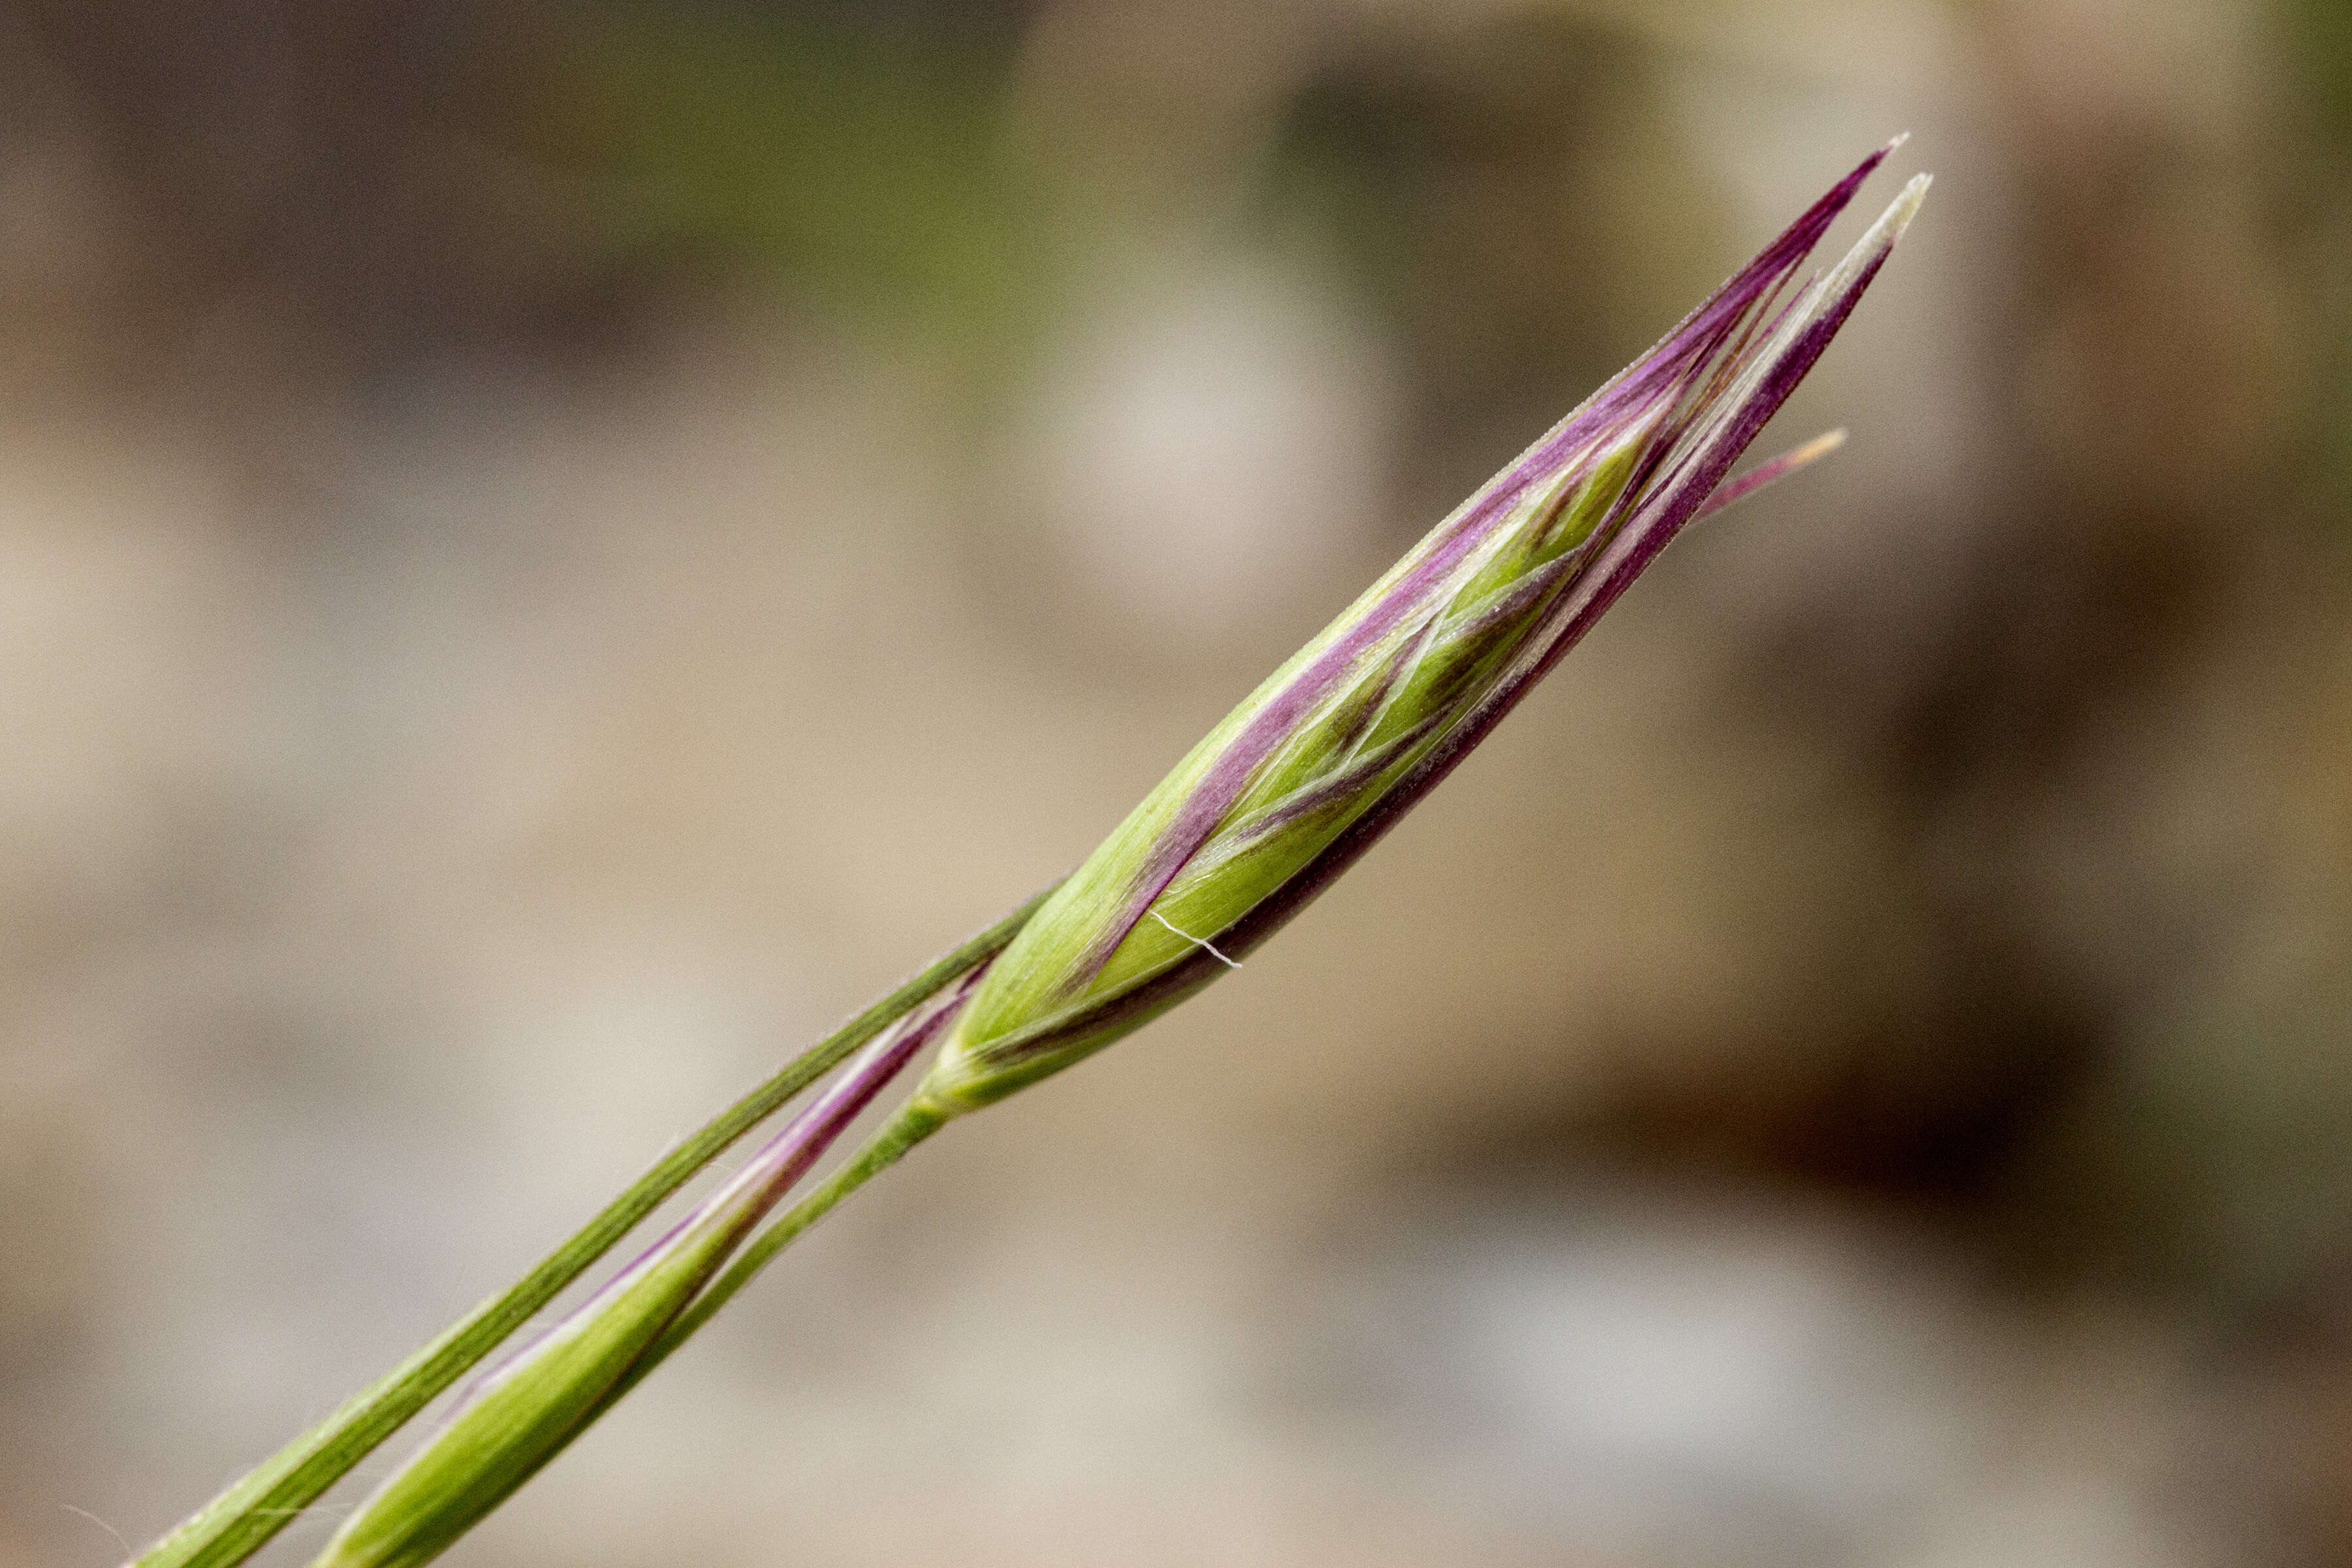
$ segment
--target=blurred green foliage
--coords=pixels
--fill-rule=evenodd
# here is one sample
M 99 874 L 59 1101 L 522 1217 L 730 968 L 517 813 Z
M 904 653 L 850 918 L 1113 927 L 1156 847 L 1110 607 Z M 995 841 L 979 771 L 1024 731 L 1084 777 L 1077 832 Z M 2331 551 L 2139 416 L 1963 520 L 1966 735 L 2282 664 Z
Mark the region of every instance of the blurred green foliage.
M 868 325 L 959 343 L 996 326 L 1019 293 L 1030 221 L 1023 184 L 1002 167 L 996 127 L 1010 40 L 926 30 L 910 37 L 842 14 L 617 7 L 593 12 L 545 63 L 537 97 L 510 121 L 527 153 L 584 177 L 596 227 L 623 261 L 769 270 L 805 303 L 852 313 Z
M 2314 411 L 2320 429 L 2318 484 L 2339 531 L 2352 534 L 2352 5 L 2345 0 L 2284 0 L 2284 50 L 2299 92 L 2298 119 L 2315 142 L 2318 168 L 2297 167 L 2290 176 L 2297 186 L 2281 193 L 2290 208 L 2309 229 L 2304 245 L 2311 264 L 2315 322 L 2321 332 L 2319 390 L 2323 405 Z
M 2303 78 L 2313 119 L 2321 133 L 2340 146 L 2352 147 L 2352 6 L 2340 0 L 2288 0 L 2289 56 Z
M 1495 433 L 1538 428 L 1633 355 L 1717 280 L 1713 263 L 1737 245 L 1718 232 L 1720 200 L 1678 149 L 1654 39 L 1611 24 L 1532 12 L 1433 40 L 1372 29 L 1299 85 L 1276 126 L 1262 200 L 1274 225 L 1327 247 L 1358 288 L 1391 319 L 1412 361 L 1422 438 L 1443 449 L 1473 445 L 1437 490 L 1460 489 L 1500 458 Z

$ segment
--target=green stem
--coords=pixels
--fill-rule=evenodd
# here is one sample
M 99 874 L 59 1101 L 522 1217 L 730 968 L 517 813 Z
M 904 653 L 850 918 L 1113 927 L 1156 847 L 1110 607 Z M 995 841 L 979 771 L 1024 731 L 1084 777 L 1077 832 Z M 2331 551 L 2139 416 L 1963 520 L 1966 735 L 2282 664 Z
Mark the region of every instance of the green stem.
M 919 1092 L 898 1110 L 855 1154 L 744 1247 L 735 1260 L 660 1334 L 581 1426 L 583 1431 L 702 1326 L 782 1250 L 831 1212 L 843 1200 L 940 1129 L 956 1113 Z
M 647 1372 L 725 1304 L 781 1250 L 828 1214 L 840 1202 L 944 1125 L 952 1114 L 920 1094 L 904 1104 L 875 1135 L 829 1177 L 750 1243 L 731 1265 L 694 1301 L 649 1349 L 641 1367 Z
M 514 1286 L 478 1308 L 222 1493 L 138 1557 L 131 1568 L 228 1568 L 246 1560 L 421 1409 L 512 1333 L 736 1140 L 888 1026 L 971 969 L 1003 951 L 1047 896 L 1050 889 L 933 963 L 788 1065 L 673 1150 Z M 761 1251 L 765 1237 L 712 1287 L 711 1294 L 740 1288 L 754 1253 L 762 1262 L 782 1242 Z M 837 1176 L 777 1223 L 788 1226 L 841 1178 Z M 846 1186 L 798 1225 L 803 1229 L 848 1190 Z M 699 1323 L 708 1292 L 688 1314 Z M 877 1171 L 903 1152 L 903 1146 L 872 1168 Z M 667 1338 L 653 1355 L 667 1354 Z

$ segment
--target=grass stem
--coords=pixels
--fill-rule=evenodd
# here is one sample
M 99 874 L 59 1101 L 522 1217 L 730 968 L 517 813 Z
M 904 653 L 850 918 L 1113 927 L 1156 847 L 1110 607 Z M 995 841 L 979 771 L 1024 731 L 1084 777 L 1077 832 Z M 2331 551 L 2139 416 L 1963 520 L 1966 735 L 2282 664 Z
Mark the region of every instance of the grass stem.
M 634 1184 L 509 1289 L 485 1302 L 227 1489 L 134 1560 L 131 1568 L 231 1568 L 254 1553 L 426 1405 L 482 1360 L 733 1142 L 894 1022 L 1006 946 L 1045 900 L 1045 892 L 939 959 L 774 1074 L 662 1157 Z M 696 1325 L 745 1279 L 784 1242 L 766 1240 L 796 1219 L 802 1230 L 856 1184 L 902 1153 L 913 1140 L 835 1192 L 840 1177 L 873 1152 L 874 1144 L 778 1222 L 688 1311 Z M 650 1357 L 657 1361 L 672 1342 L 666 1338 Z

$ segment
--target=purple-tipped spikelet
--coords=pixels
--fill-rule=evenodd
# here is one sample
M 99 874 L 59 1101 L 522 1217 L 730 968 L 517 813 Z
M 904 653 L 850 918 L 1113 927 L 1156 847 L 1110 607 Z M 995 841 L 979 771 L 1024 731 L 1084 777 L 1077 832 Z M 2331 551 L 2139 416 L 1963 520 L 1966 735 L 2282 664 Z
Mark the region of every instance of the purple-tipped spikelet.
M 1727 485 L 1727 470 L 1834 336 L 1917 208 L 1928 182 L 1916 178 L 1835 268 L 1799 283 L 1808 256 L 1889 148 L 1868 158 L 1670 333 L 1471 498 L 1200 742 L 992 961 L 962 973 L 879 1038 L 815 1103 L 690 1216 L 585 1304 L 459 1401 L 447 1421 L 331 1541 L 319 1568 L 413 1568 L 437 1554 L 601 1414 L 788 1242 L 854 1188 L 946 1121 L 1067 1066 L 1162 1012 L 1235 964 L 1345 869 L 1487 733 L 1689 521 L 1825 450 L 1829 437 Z M 944 1037 L 938 1060 L 908 1102 L 856 1156 L 763 1232 L 766 1216 L 851 1120 L 925 1044 Z
M 1826 448 L 1820 443 L 1727 487 L 1729 467 L 1826 348 L 1917 208 L 1928 179 L 1916 177 L 1836 268 L 1790 290 L 1811 253 L 1864 179 L 1900 142 L 1868 157 L 1669 334 L 1487 483 L 1204 739 L 1057 891 L 992 968 L 925 1083 L 924 1098 L 942 1118 L 992 1101 L 1102 1047 L 1223 973 L 1312 899 L 1453 767 L 1566 651 L 1691 518 Z

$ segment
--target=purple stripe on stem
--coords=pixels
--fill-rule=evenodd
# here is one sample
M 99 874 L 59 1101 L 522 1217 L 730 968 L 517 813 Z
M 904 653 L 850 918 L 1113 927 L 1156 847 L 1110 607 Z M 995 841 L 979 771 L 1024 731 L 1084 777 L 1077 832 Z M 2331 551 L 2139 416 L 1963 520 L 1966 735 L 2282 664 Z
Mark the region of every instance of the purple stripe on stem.
M 565 1324 L 591 1315 L 643 1274 L 685 1235 L 726 1215 L 740 1232 L 747 1235 L 790 1191 L 854 1121 L 959 1012 L 986 968 L 982 966 L 926 1007 L 900 1020 L 852 1059 L 803 1110 L 751 1157 L 741 1169 L 643 1250 L 578 1308 L 546 1325 L 458 1396 L 440 1424 L 446 1426 L 483 1392 L 520 1363 Z

